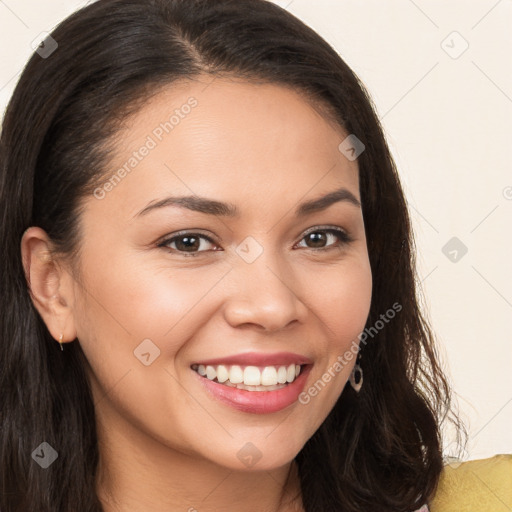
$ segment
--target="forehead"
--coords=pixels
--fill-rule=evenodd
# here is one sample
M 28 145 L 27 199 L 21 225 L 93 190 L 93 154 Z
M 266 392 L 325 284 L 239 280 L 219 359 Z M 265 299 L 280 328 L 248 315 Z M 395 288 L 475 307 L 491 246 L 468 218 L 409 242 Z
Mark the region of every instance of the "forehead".
M 112 205 L 122 197 L 133 213 L 139 210 L 144 201 L 156 199 L 166 193 L 182 193 L 214 196 L 222 200 L 241 196 L 264 197 L 265 201 L 291 199 L 331 190 L 337 185 L 348 186 L 357 196 L 358 188 L 357 162 L 348 160 L 337 148 L 347 135 L 342 128 L 326 118 L 304 95 L 290 88 L 275 84 L 251 83 L 237 79 L 209 78 L 171 84 L 149 99 L 136 114 L 126 120 L 125 129 L 119 133 L 113 158 L 105 177 L 105 183 L 121 173 L 121 179 L 112 179 L 107 196 Z

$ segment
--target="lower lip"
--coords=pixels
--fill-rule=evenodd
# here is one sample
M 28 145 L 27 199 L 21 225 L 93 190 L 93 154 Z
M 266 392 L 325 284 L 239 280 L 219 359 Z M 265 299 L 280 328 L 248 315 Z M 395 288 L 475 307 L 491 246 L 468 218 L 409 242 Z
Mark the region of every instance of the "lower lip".
M 307 377 L 313 365 L 309 364 L 303 367 L 300 374 L 292 383 L 281 389 L 272 391 L 251 391 L 243 390 L 227 386 L 213 381 L 198 374 L 196 371 L 192 370 L 197 376 L 207 391 L 217 399 L 230 406 L 240 411 L 249 413 L 264 414 L 276 412 L 282 410 L 296 402 L 300 394 L 304 388 Z

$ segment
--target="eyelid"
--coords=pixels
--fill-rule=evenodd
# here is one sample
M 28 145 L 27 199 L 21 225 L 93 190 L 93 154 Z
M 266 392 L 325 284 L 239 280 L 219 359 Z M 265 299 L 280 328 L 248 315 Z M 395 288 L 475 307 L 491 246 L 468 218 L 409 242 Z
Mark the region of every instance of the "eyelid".
M 317 225 L 319 226 L 314 226 L 308 229 L 302 233 L 302 235 L 301 239 L 313 232 L 320 231 L 328 231 L 330 230 L 335 231 L 339 233 L 343 233 L 347 238 L 348 239 L 352 240 L 352 239 L 347 230 L 339 226 L 333 225 Z
M 199 230 L 193 229 L 187 229 L 171 234 L 173 235 L 166 236 L 156 242 L 156 246 L 162 248 L 167 248 L 168 250 L 168 245 L 173 242 L 177 239 L 187 236 L 197 235 L 197 238 L 202 238 L 215 245 L 217 245 L 217 242 L 211 236 L 204 234 Z M 196 253 L 188 253 L 181 251 L 172 250 L 172 252 L 175 252 L 186 255 L 196 254 L 200 254 L 208 251 L 200 251 Z
M 333 249 L 339 248 L 344 246 L 356 240 L 351 236 L 347 230 L 339 226 L 331 225 L 319 225 L 308 229 L 303 233 L 298 243 L 302 242 L 305 237 L 312 233 L 319 232 L 323 232 L 329 234 L 333 234 L 338 237 L 339 243 L 336 245 L 331 245 L 326 247 L 320 248 L 311 248 L 305 247 L 305 249 L 309 249 L 315 252 L 327 251 Z
M 171 238 L 175 238 L 181 236 L 196 234 L 209 239 L 213 240 L 213 235 L 208 235 L 203 233 L 204 230 L 200 228 L 188 228 L 190 229 L 185 229 L 165 235 L 155 243 L 158 244 L 170 240 Z

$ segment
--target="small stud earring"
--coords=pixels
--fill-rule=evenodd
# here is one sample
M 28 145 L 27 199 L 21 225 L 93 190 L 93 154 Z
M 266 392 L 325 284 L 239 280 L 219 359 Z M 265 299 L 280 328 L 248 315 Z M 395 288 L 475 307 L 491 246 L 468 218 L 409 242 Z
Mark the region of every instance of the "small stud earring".
M 50 253 L 49 252 L 45 252 L 39 255 L 40 260 L 44 263 L 48 263 L 52 261 L 52 258 Z

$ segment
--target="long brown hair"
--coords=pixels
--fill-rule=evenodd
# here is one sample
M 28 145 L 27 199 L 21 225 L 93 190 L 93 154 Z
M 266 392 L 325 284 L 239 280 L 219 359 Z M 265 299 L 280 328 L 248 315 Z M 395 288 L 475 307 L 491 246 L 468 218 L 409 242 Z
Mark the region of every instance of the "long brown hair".
M 18 249 L 24 229 L 34 225 L 45 229 L 62 257 L 78 257 L 80 245 L 80 199 L 91 193 L 102 179 L 114 136 L 124 116 L 136 110 L 148 96 L 176 81 L 207 73 L 214 77 L 226 73 L 243 78 L 290 86 L 324 105 L 326 114 L 365 145 L 365 150 L 358 158 L 362 206 L 373 279 L 373 296 L 367 324 L 369 337 L 361 347 L 364 384 L 359 395 L 347 384 L 329 416 L 297 455 L 303 503 L 307 512 L 411 511 L 433 498 L 442 468 L 441 423 L 449 418 L 461 432 L 463 427 L 453 410 L 450 387 L 439 363 L 432 332 L 419 308 L 411 227 L 404 194 L 371 99 L 351 69 L 321 37 L 285 10 L 265 0 L 98 0 L 65 19 L 51 34 L 59 47 L 44 58 L 36 52 L 28 62 L 6 110 L 0 142 L 0 241 L 4 264 L 0 277 L 0 388 L 2 392 L 0 411 L 0 511 L 5 512 L 99 512 L 102 508 L 93 484 L 99 458 L 92 396 L 85 371 L 86 359 L 77 341 L 61 352 L 32 304 Z M 32 461 L 31 452 L 44 441 L 57 448 L 59 460 L 44 471 Z M 371 329 L 394 303 L 402 308 L 383 329 Z

